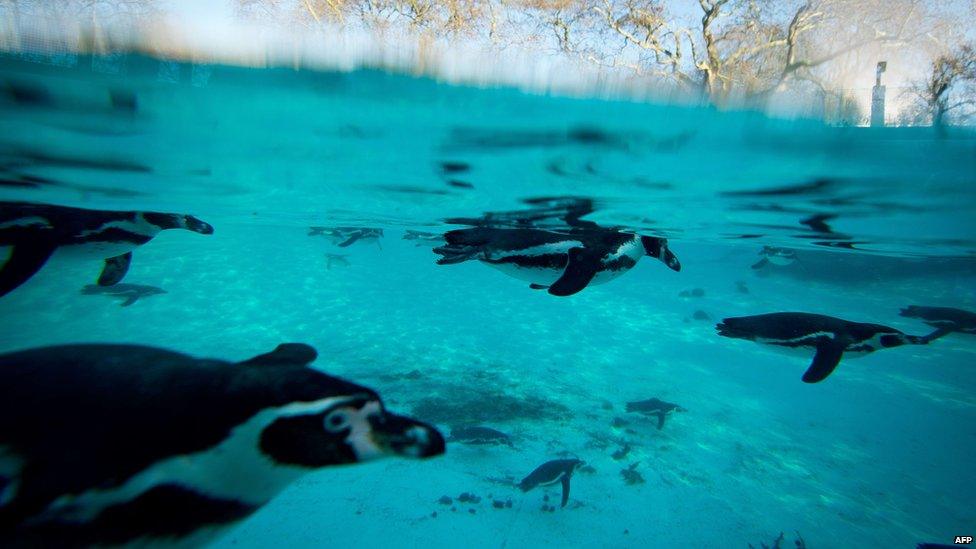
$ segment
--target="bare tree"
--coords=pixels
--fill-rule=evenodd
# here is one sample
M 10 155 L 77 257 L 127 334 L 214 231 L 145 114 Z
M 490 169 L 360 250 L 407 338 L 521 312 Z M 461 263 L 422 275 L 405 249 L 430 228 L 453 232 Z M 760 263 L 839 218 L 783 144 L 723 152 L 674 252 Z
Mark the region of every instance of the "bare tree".
M 971 116 L 976 105 L 976 45 L 971 43 L 961 45 L 951 51 L 937 56 L 931 63 L 929 74 L 924 80 L 916 81 L 908 91 L 916 101 L 916 108 L 913 121 L 917 123 L 928 119 L 934 127 L 942 129 L 948 122 L 951 114 L 956 121 L 961 121 Z

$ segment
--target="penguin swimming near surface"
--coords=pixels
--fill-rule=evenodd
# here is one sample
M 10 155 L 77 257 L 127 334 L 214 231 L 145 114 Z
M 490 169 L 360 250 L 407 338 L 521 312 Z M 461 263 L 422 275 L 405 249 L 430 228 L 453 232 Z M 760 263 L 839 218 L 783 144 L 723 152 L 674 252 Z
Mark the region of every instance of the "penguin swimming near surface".
M 967 334 L 976 335 L 976 313 L 954 308 L 944 307 L 910 306 L 901 310 L 901 316 L 921 319 L 931 326 L 937 329 L 933 332 L 923 337 L 928 341 L 932 341 L 953 332 Z
M 12 202 L 0 202 L 0 247 L 11 247 L 10 255 L 0 271 L 0 297 L 17 288 L 37 272 L 56 251 L 61 255 L 104 260 L 104 267 L 97 281 L 99 286 L 111 286 L 121 281 L 129 268 L 133 249 L 148 242 L 164 229 L 184 229 L 208 235 L 215 231 L 212 226 L 190 215 L 153 212 L 93 210 L 61 206 Z
M 534 470 L 517 485 L 524 493 L 538 486 L 547 486 L 561 483 L 562 489 L 561 507 L 565 507 L 568 501 L 570 490 L 570 481 L 574 472 L 584 466 L 585 462 L 578 459 L 560 459 L 545 462 Z
M 926 340 L 919 336 L 907 335 L 900 331 L 883 325 L 853 322 L 825 315 L 797 312 L 782 312 L 751 316 L 727 318 L 717 325 L 719 335 L 732 338 L 746 339 L 762 343 L 796 349 L 813 349 L 815 353 L 811 364 L 802 377 L 804 382 L 815 383 L 823 380 L 831 374 L 845 354 L 856 356 L 867 354 L 883 348 L 890 348 L 908 344 L 927 344 Z
M 359 241 L 364 242 L 374 242 L 382 249 L 379 239 L 383 236 L 383 229 L 376 228 L 354 227 L 336 227 L 332 228 L 326 227 L 314 226 L 309 229 L 307 236 L 329 236 L 333 244 L 343 248 L 348 247 Z
M 626 403 L 626 412 L 634 412 L 649 416 L 654 416 L 658 419 L 657 426 L 658 430 L 662 429 L 667 415 L 673 412 L 685 412 L 686 409 L 676 404 L 666 402 L 655 398 L 645 400 Z
M 470 228 L 449 231 L 443 235 L 446 245 L 435 248 L 434 252 L 441 256 L 436 262 L 441 265 L 477 260 L 488 264 L 514 277 L 529 281 L 531 289 L 547 289 L 551 295 L 568 296 L 577 293 L 589 285 L 606 282 L 631 269 L 641 257 L 647 255 L 657 258 L 673 270 L 681 271 L 680 261 L 670 249 L 666 238 L 644 236 L 600 225 L 580 218 L 594 211 L 593 200 L 570 197 L 529 199 L 524 202 L 533 205 L 533 209 L 513 212 L 487 213 L 481 219 L 461 218 L 449 219 L 447 223 L 475 225 Z
M 294 480 L 316 468 L 367 461 L 384 455 L 424 458 L 444 453 L 444 438 L 430 425 L 388 412 L 375 391 L 308 367 L 318 354 L 305 344 L 282 344 L 270 352 L 237 363 L 198 358 L 158 348 L 135 345 L 88 344 L 45 347 L 0 355 L 0 547 L 63 547 L 134 544 L 179 544 L 198 547 L 267 503 Z
M 579 292 L 589 285 L 607 282 L 631 269 L 641 257 L 648 255 L 659 259 L 673 270 L 680 271 L 680 263 L 674 253 L 668 248 L 667 239 L 643 236 L 609 229 L 583 230 L 564 232 L 530 229 L 471 228 L 451 231 L 444 235 L 447 245 L 434 249 L 441 257 L 437 264 L 455 264 L 471 259 L 480 260 L 514 277 L 529 281 L 531 289 L 547 289 L 552 296 L 568 296 Z
M 756 271 L 771 264 L 777 266 L 785 267 L 793 264 L 797 262 L 797 255 L 795 250 L 784 248 L 768 246 L 764 246 L 760 253 L 761 259 L 750 267 Z

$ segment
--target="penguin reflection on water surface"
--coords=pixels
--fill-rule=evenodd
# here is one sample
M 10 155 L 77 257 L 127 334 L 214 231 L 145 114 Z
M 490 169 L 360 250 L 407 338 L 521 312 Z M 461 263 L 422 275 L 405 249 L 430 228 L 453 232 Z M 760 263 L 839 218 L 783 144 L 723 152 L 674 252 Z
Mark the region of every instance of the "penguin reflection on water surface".
M 10 247 L 10 255 L 0 271 L 0 296 L 5 295 L 25 282 L 41 269 L 53 254 L 104 261 L 104 267 L 97 281 L 99 286 L 111 286 L 121 281 L 128 270 L 132 257 L 132 250 L 154 238 L 160 231 L 170 229 L 183 229 L 206 235 L 213 234 L 214 230 L 212 226 L 190 215 L 154 212 L 93 210 L 61 206 L 12 202 L 0 202 L 0 249 Z
M 308 344 L 281 344 L 273 351 L 238 363 L 198 358 L 158 348 L 134 345 L 93 344 L 46 347 L 0 355 L 0 547 L 62 547 L 133 544 L 200 546 L 263 506 L 297 478 L 317 468 L 366 461 L 385 455 L 424 458 L 444 453 L 444 438 L 430 425 L 388 412 L 375 391 L 308 367 L 317 354 Z
M 813 361 L 801 379 L 808 383 L 815 383 L 823 380 L 833 372 L 844 355 L 862 356 L 880 349 L 896 347 L 907 344 L 925 344 L 929 342 L 925 337 L 909 335 L 891 327 L 875 324 L 853 322 L 824 315 L 796 312 L 782 312 L 750 316 L 727 318 L 716 326 L 719 335 L 732 338 L 746 339 L 766 344 L 788 348 L 814 351 Z
M 674 271 L 680 271 L 681 266 L 677 257 L 669 248 L 667 238 L 643 236 L 613 228 L 602 227 L 593 222 L 580 220 L 581 216 L 593 211 L 591 202 L 584 200 L 581 206 L 569 210 L 562 217 L 565 227 L 532 227 L 536 219 L 529 215 L 525 221 L 517 219 L 514 227 L 497 227 L 495 218 L 489 214 L 485 219 L 486 225 L 449 231 L 443 235 L 446 245 L 433 249 L 441 258 L 436 262 L 442 265 L 477 260 L 490 265 L 513 277 L 528 281 L 532 289 L 547 289 L 549 294 L 557 296 L 568 296 L 579 292 L 589 285 L 607 282 L 633 268 L 639 259 L 645 255 L 657 258 Z

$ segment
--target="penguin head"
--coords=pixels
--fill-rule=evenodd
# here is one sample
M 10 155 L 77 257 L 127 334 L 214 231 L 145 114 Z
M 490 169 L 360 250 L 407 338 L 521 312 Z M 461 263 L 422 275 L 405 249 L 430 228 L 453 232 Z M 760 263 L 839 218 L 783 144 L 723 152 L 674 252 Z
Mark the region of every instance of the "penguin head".
M 671 252 L 668 246 L 668 240 L 665 238 L 641 236 L 640 239 L 647 255 L 657 258 L 667 265 L 671 269 L 675 271 L 681 271 L 681 266 L 679 260 L 673 252 Z
M 387 412 L 375 393 L 364 393 L 357 395 L 327 399 L 328 405 L 324 408 L 311 407 L 299 412 L 282 414 L 263 430 L 260 436 L 260 450 L 278 464 L 310 468 L 363 462 L 387 455 L 420 458 L 432 457 L 444 453 L 446 445 L 441 434 L 431 426 L 412 419 Z
M 144 213 L 143 218 L 149 223 L 158 227 L 163 230 L 168 229 L 184 229 L 207 235 L 214 233 L 214 228 L 209 224 L 191 215 L 179 214 L 155 213 Z

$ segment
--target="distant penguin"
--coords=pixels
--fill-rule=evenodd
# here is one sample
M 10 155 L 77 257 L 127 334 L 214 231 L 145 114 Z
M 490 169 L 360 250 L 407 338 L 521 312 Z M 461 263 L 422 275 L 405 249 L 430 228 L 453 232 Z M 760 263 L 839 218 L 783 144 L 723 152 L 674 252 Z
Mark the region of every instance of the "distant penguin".
M 371 242 L 376 243 L 382 249 L 379 239 L 383 236 L 383 229 L 376 228 L 354 227 L 328 227 L 314 226 L 309 228 L 308 236 L 329 236 L 333 244 L 343 248 L 348 247 L 357 242 Z
M 127 307 L 137 302 L 140 298 L 168 293 L 163 289 L 158 287 L 145 285 L 120 283 L 110 287 L 106 287 L 95 285 L 87 285 L 81 290 L 81 294 L 86 295 L 102 295 L 123 298 L 119 306 Z
M 954 332 L 972 335 L 976 335 L 976 313 L 955 308 L 944 307 L 910 306 L 901 310 L 901 316 L 922 319 L 929 325 L 937 329 L 924 337 L 928 342 Z
M 666 416 L 674 412 L 685 412 L 686 409 L 676 404 L 666 402 L 656 398 L 653 398 L 641 401 L 626 402 L 626 412 L 633 412 L 657 418 L 657 429 L 662 430 Z
M 584 462 L 578 459 L 560 459 L 546 462 L 535 469 L 517 485 L 524 493 L 538 486 L 547 486 L 561 483 L 562 489 L 561 507 L 565 507 L 568 501 L 570 490 L 570 481 L 574 472 L 584 466 Z
M 809 349 L 815 352 L 812 363 L 802 377 L 804 382 L 815 383 L 823 380 L 831 374 L 845 354 L 856 356 L 867 354 L 883 348 L 897 347 L 906 344 L 924 344 L 928 342 L 922 337 L 907 335 L 900 331 L 883 325 L 853 322 L 824 315 L 796 312 L 782 312 L 751 316 L 727 318 L 717 325 L 719 335 L 732 338 L 746 339 L 762 343 L 796 349 Z
M 470 426 L 453 429 L 450 436 L 447 440 L 449 442 L 478 445 L 496 445 L 503 444 L 514 448 L 509 435 L 491 428 L 480 426 Z
M 434 427 L 388 412 L 376 392 L 309 367 L 317 352 L 305 344 L 282 344 L 272 351 L 238 363 L 194 357 L 162 349 L 136 345 L 91 344 L 45 347 L 0 355 L 0 547 L 60 547 L 165 544 L 198 547 L 263 506 L 297 478 L 320 467 L 356 463 L 387 455 L 422 458 L 443 454 L 446 443 Z
M 469 260 L 480 260 L 512 276 L 530 282 L 531 289 L 548 289 L 549 294 L 557 296 L 570 296 L 590 285 L 604 283 L 628 271 L 645 255 L 657 258 L 674 271 L 681 271 L 680 261 L 669 248 L 667 238 L 649 237 L 594 226 L 560 231 L 536 229 L 512 229 L 477 227 L 451 231 L 443 235 L 447 245 L 433 249 L 440 257 L 438 264 L 454 264 Z
M 58 255 L 104 260 L 104 267 L 96 283 L 101 286 L 111 286 L 121 281 L 128 270 L 132 257 L 132 250 L 149 241 L 161 231 L 168 229 L 184 229 L 208 235 L 215 231 L 212 226 L 190 215 L 150 212 L 93 210 L 69 207 L 15 202 L 0 202 L 0 247 L 11 247 L 10 255 L 0 271 L 0 297 L 17 288 L 37 272 L 57 250 Z
M 759 254 L 761 258 L 757 263 L 753 264 L 751 268 L 755 270 L 761 269 L 771 264 L 775 266 L 783 267 L 791 265 L 797 262 L 797 256 L 796 251 L 791 249 L 778 247 L 764 246 Z

